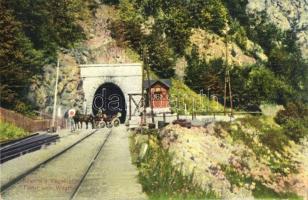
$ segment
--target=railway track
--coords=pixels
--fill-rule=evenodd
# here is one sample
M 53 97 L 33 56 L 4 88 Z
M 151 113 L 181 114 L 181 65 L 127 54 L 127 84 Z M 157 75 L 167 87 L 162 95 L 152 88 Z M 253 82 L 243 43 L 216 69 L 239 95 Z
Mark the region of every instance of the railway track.
M 18 142 L 22 141 L 35 136 L 39 135 L 39 133 L 36 133 L 25 137 L 13 140 L 8 141 L 6 142 L 0 143 L 0 147 L 2 148 L 5 147 L 14 143 L 15 144 Z
M 98 139 L 91 137 L 96 137 L 101 138 L 101 136 L 94 136 L 98 131 L 96 130 L 83 137 L 63 150 L 51 157 L 42 162 L 16 177 L 7 183 L 1 186 L 1 196 L 5 197 L 7 193 L 9 193 L 11 189 L 15 189 L 14 186 L 18 187 L 17 184 L 22 183 L 25 178 L 28 177 L 34 176 L 35 173 L 39 173 L 40 169 L 44 169 L 46 168 L 53 169 L 53 162 L 57 167 L 57 160 L 65 165 L 65 155 L 69 154 L 68 152 L 76 151 L 75 153 L 81 150 L 82 145 L 86 145 L 86 141 L 91 139 L 94 141 Z M 78 179 L 77 183 L 71 189 L 69 199 L 73 199 L 77 193 L 82 183 L 98 157 L 112 132 L 112 130 L 108 130 L 107 134 L 100 144 L 99 142 L 97 146 L 91 148 L 95 149 L 93 153 L 86 159 L 90 162 L 85 163 L 85 169 L 81 172 L 79 172 Z M 80 149 L 78 149 L 77 145 L 81 145 Z M 10 199 L 10 195 L 7 195 L 8 199 Z M 25 193 L 28 194 L 28 192 Z
M 23 155 L 40 149 L 44 146 L 51 145 L 49 144 L 54 143 L 59 140 L 70 136 L 75 134 L 76 133 L 67 134 L 63 136 L 59 136 L 58 134 L 55 135 L 43 134 L 36 133 L 31 135 L 18 139 L 6 142 L 0 144 L 0 164 Z
M 0 160 L 0 164 L 1 164 L 12 159 L 20 156 L 24 154 L 38 150 L 42 148 L 43 146 L 48 145 L 52 143 L 57 141 L 60 138 L 59 135 L 50 135 L 46 134 L 38 135 L 40 134 L 35 134 L 28 137 L 16 140 L 1 146 L 0 151 L 1 156 Z
M 112 130 L 109 130 L 109 132 L 107 136 L 102 144 L 93 158 L 91 162 L 85 171 L 82 177 L 75 188 L 70 198 L 70 199 L 74 199 L 80 188 L 80 187 L 88 174 L 91 169 L 96 161 L 103 148 L 105 144 L 109 138 L 111 134 Z

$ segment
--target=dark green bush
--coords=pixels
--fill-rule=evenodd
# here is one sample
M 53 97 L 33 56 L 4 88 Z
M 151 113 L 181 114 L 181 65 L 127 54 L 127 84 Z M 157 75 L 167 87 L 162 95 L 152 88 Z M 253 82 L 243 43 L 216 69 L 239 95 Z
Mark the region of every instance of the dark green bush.
M 304 104 L 299 102 L 294 102 L 296 103 L 289 103 L 285 106 L 285 110 L 282 110 L 278 112 L 275 118 L 275 120 L 278 124 L 282 126 L 284 130 L 283 129 L 284 134 L 288 136 L 289 138 L 290 139 L 296 142 L 299 142 L 301 138 L 307 137 L 308 133 L 308 106 Z
M 296 119 L 292 118 L 288 120 L 287 121 L 286 123 L 282 125 L 284 128 L 284 134 L 288 136 L 291 139 L 296 142 L 299 142 L 301 138 L 307 137 L 308 133 L 308 117 L 306 117 L 302 119 Z
M 283 146 L 288 144 L 288 138 L 284 133 L 283 131 L 279 130 L 271 130 L 267 131 L 262 135 L 260 137 L 261 142 L 272 150 L 281 151 L 283 148 Z

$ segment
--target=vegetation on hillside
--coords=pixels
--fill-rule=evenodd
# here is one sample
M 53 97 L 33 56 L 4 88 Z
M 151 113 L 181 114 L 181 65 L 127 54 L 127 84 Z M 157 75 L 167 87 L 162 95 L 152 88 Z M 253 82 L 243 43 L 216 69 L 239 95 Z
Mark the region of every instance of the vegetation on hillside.
M 186 58 L 187 64 L 185 81 L 192 90 L 199 92 L 202 88 L 205 92 L 210 88 L 212 94 L 219 96 L 219 100 L 222 101 L 224 86 L 224 75 L 226 71 L 225 57 L 205 62 L 198 53 L 199 49 L 191 44 L 190 38 L 194 29 L 199 29 L 214 33 L 219 37 L 223 38 L 227 35 L 227 40 L 237 44 L 248 55 L 255 58 L 258 63 L 254 66 L 229 66 L 234 97 L 234 106 L 254 111 L 263 102 L 277 103 L 286 105 L 290 101 L 298 101 L 307 102 L 308 86 L 308 71 L 307 62 L 302 57 L 300 49 L 296 41 L 296 34 L 291 31 L 282 31 L 269 21 L 266 12 L 257 13 L 253 15 L 245 13 L 248 0 L 229 1 L 225 0 L 195 0 L 189 1 L 175 0 L 159 1 L 119 0 L 105 0 L 100 3 L 114 6 L 118 12 L 118 19 L 110 19 L 109 27 L 119 46 L 129 47 L 136 51 L 151 69 L 161 78 L 175 78 L 175 69 L 178 58 Z M 100 5 L 94 0 L 78 0 L 47 2 L 25 0 L 21 1 L 6 1 L 0 0 L 1 20 L 0 38 L 1 42 L 0 54 L 2 106 L 22 112 L 33 109 L 29 106 L 27 93 L 34 76 L 43 74 L 43 66 L 48 64 L 55 65 L 57 54 L 62 48 L 73 48 L 75 44 L 86 39 L 82 24 L 95 12 L 95 8 Z M 260 60 L 256 51 L 249 47 L 248 41 L 252 41 L 261 46 L 268 57 L 268 61 Z
M 234 66 L 230 70 L 233 98 L 233 105 L 240 109 L 251 110 L 255 111 L 258 110 L 258 106 L 263 102 L 277 102 L 281 103 L 295 93 L 290 85 L 286 84 L 283 80 L 279 79 L 272 71 L 262 64 L 258 64 L 246 67 Z M 196 91 L 207 88 L 211 93 L 220 97 L 220 101 L 223 101 L 224 89 L 224 81 L 226 73 L 226 67 L 222 59 L 213 60 L 209 62 L 199 59 L 199 55 L 197 49 L 193 47 L 191 55 L 187 56 L 188 64 L 188 68 L 186 68 L 186 72 L 185 83 Z
M 244 118 L 240 118 L 232 123 L 226 122 L 221 122 L 203 127 L 184 128 L 177 125 L 170 125 L 159 131 L 146 131 L 134 133 L 131 139 L 131 150 L 133 157 L 133 161 L 139 169 L 139 179 L 144 191 L 149 195 L 150 199 L 185 199 L 224 198 L 228 199 L 235 198 L 246 199 L 250 198 L 283 199 L 301 199 L 305 194 L 307 171 L 305 167 L 308 161 L 306 155 L 308 151 L 306 144 L 294 142 L 285 132 L 285 128 L 276 123 L 273 116 L 249 116 Z M 293 114 L 298 116 L 302 113 L 293 110 Z M 301 138 L 302 143 L 308 139 Z
M 247 149 L 251 157 L 257 156 L 257 162 L 260 162 L 260 166 L 253 164 L 252 160 L 247 158 L 248 155 L 240 155 L 242 156 L 240 164 L 232 163 L 229 165 L 222 165 L 222 168 L 231 184 L 238 187 L 248 184 L 254 183 L 255 185 L 252 191 L 253 196 L 257 198 L 280 198 L 302 199 L 293 192 L 297 190 L 296 186 L 290 186 L 289 183 L 300 173 L 304 173 L 303 164 L 299 159 L 295 152 L 299 155 L 298 147 L 286 133 L 284 128 L 276 124 L 272 117 L 248 117 L 241 119 L 232 125 L 225 123 L 218 125 L 224 127 L 221 129 L 217 128 L 216 131 L 222 138 L 231 137 L 234 144 L 244 144 Z M 266 180 L 268 176 L 272 176 L 272 180 L 268 182 Z M 227 131 L 230 136 L 221 134 L 223 131 Z M 285 179 L 284 183 L 279 182 L 280 179 Z M 264 168 L 259 168 L 262 164 Z M 292 133 L 294 136 L 296 133 Z
M 289 139 L 294 141 L 298 143 L 299 142 L 306 137 L 307 139 L 308 133 L 308 106 L 304 104 L 298 102 L 296 103 L 289 103 L 287 104 L 285 109 L 278 112 L 276 117 L 275 118 L 276 123 L 278 123 L 282 128 L 283 126 L 283 134 L 287 136 Z
M 133 161 L 139 169 L 139 180 L 142 185 L 144 193 L 146 192 L 150 199 L 154 200 L 175 199 L 173 200 L 190 199 L 216 199 L 217 197 L 214 192 L 209 190 L 207 191 L 203 189 L 197 184 L 193 182 L 193 175 L 185 175 L 175 167 L 172 163 L 172 155 L 169 154 L 168 150 L 163 149 L 157 136 L 158 133 L 155 131 L 148 131 L 142 135 L 133 135 L 131 138 L 131 144 L 130 146 L 133 157 Z M 144 156 L 140 157 L 142 153 L 145 144 L 147 144 L 147 148 L 148 147 Z M 146 138 L 143 144 L 140 139 L 142 137 Z
M 193 113 L 203 114 L 209 112 L 214 112 L 223 111 L 223 107 L 216 101 L 212 98 L 209 100 L 205 90 L 203 95 L 197 93 L 184 84 L 183 82 L 178 80 L 172 79 L 172 86 L 170 90 L 170 93 L 171 107 L 174 112 L 178 112 L 180 114 L 188 114 L 195 112 Z M 186 113 L 185 112 L 185 104 L 186 106 Z
M 1 96 L 1 106 L 21 112 L 26 112 L 32 109 L 27 98 L 30 85 L 33 80 L 34 76 L 43 74 L 43 66 L 46 64 L 55 64 L 57 55 L 61 48 L 71 48 L 79 41 L 84 39 L 85 35 L 81 26 L 80 22 L 84 20 L 91 14 L 90 11 L 95 5 L 92 0 L 85 1 L 81 0 L 68 1 L 64 0 L 54 1 L 26 0 L 20 1 L 12 0 L 8 1 L 2 0 L 0 2 L 0 62 L 1 86 L 0 90 Z
M 205 188 L 209 188 L 220 198 L 224 198 L 229 199 L 234 198 L 247 199 L 251 198 L 290 199 L 301 199 L 305 194 L 307 186 L 307 170 L 305 167 L 307 163 L 307 138 L 301 141 L 306 143 L 296 143 L 290 139 L 284 132 L 284 128 L 275 123 L 272 117 L 256 116 L 249 116 L 244 118 L 238 119 L 232 123 L 226 122 L 222 122 L 210 124 L 206 127 L 193 127 L 189 129 L 175 125 L 171 125 L 160 131 L 159 134 L 162 148 L 168 150 L 172 156 L 172 164 L 186 175 L 193 175 L 193 182 Z
M 198 92 L 202 89 L 206 90 L 210 88 L 214 94 L 219 96 L 221 102 L 224 90 L 224 77 L 226 70 L 225 57 L 205 62 L 198 53 L 199 49 L 191 45 L 189 39 L 194 28 L 203 29 L 217 34 L 223 38 L 227 32 L 227 39 L 238 44 L 246 54 L 256 58 L 258 63 L 254 66 L 245 66 L 241 68 L 237 66 L 229 66 L 234 96 L 234 105 L 248 110 L 255 110 L 263 102 L 285 104 L 290 101 L 302 101 L 307 102 L 307 82 L 308 72 L 307 62 L 303 58 L 294 33 L 290 31 L 282 31 L 270 22 L 265 12 L 250 15 L 246 14 L 247 0 L 228 1 L 222 0 L 209 0 L 203 1 L 195 0 L 187 2 L 183 1 L 147 1 L 125 0 L 110 2 L 119 7 L 120 17 L 111 24 L 114 36 L 124 44 L 130 46 L 142 55 L 145 53 L 148 65 L 161 77 L 168 78 L 173 77 L 176 59 L 186 56 L 187 64 L 185 82 L 194 90 Z M 266 62 L 259 59 L 255 51 L 247 47 L 249 39 L 263 48 L 268 58 Z

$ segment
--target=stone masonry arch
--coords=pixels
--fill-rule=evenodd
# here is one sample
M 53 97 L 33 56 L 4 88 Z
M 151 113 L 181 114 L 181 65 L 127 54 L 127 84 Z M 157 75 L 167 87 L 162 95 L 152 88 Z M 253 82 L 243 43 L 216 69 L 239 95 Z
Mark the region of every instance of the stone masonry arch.
M 99 87 L 107 83 L 112 83 L 120 88 L 124 95 L 126 107 L 126 115 L 128 114 L 129 102 L 129 94 L 142 94 L 142 64 L 138 63 L 133 63 L 131 64 L 92 64 L 80 65 L 80 70 L 81 78 L 83 82 L 83 91 L 85 96 L 86 104 L 86 109 L 88 114 L 93 113 L 92 108 L 93 104 L 93 100 L 97 91 Z M 132 109 L 135 109 L 135 105 L 132 105 Z M 128 117 L 125 118 L 128 119 Z

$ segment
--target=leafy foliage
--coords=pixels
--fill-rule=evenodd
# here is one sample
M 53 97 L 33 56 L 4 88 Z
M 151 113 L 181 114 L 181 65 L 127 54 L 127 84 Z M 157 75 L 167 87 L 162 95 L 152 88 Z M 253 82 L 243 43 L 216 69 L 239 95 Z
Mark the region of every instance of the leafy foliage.
M 160 35 L 156 34 L 152 34 L 148 39 L 147 37 L 147 49 L 149 53 L 149 55 L 147 55 L 147 63 L 156 74 L 160 77 L 164 78 L 173 77 L 174 75 L 174 68 L 176 59 L 175 55 L 173 51 L 168 45 L 167 41 L 163 39 Z
M 290 87 L 293 93 L 292 98 L 284 93 L 279 94 L 276 102 L 286 104 L 286 102 L 291 101 L 298 100 L 307 101 L 307 96 L 304 95 L 307 90 L 306 84 L 308 75 L 308 63 L 303 58 L 299 47 L 296 41 L 296 33 L 292 30 L 282 31 L 274 24 L 270 21 L 265 11 L 264 11 L 251 16 L 246 16 L 250 18 L 249 19 L 248 24 L 242 24 L 246 31 L 248 38 L 257 43 L 261 45 L 265 52 L 268 56 L 268 61 L 265 66 L 272 71 L 279 80 L 283 83 L 285 87 Z
M 21 137 L 24 137 L 28 135 L 28 133 L 24 130 L 9 123 L 4 122 L 0 121 L 0 141 L 3 142 L 9 140 L 17 139 Z
M 183 104 L 186 104 L 186 110 L 189 114 L 193 112 L 202 114 L 208 112 L 213 112 L 222 111 L 223 107 L 218 103 L 212 100 L 209 100 L 207 96 L 202 96 L 189 88 L 183 82 L 176 80 L 172 80 L 172 86 L 170 92 L 170 102 L 172 110 L 181 114 L 188 114 L 186 113 L 185 112 L 185 105 Z
M 254 110 L 253 105 L 259 106 L 263 101 L 276 102 L 282 101 L 290 97 L 292 93 L 291 88 L 283 81 L 276 77 L 272 71 L 261 65 L 256 65 L 243 68 L 235 66 L 230 70 L 231 81 L 232 85 L 232 91 L 234 98 L 234 105 L 240 108 L 256 111 Z M 205 90 L 210 89 L 211 93 L 221 97 L 223 96 L 224 86 L 224 79 L 226 71 L 224 61 L 221 59 L 212 60 L 208 62 L 199 59 L 198 49 L 194 45 L 190 56 L 187 56 L 188 65 L 186 69 L 185 83 L 196 91 Z
M 1 24 L 0 33 L 0 72 L 1 88 L 0 86 L 1 100 L 1 105 L 5 107 L 14 108 L 15 105 L 20 104 L 20 101 L 25 99 L 24 98 L 26 90 L 26 86 L 30 84 L 32 76 L 39 72 L 39 65 L 42 60 L 42 53 L 34 49 L 30 40 L 23 34 L 22 27 L 21 23 L 17 21 L 13 15 L 12 11 L 1 1 L 0 4 L 0 26 Z
M 183 175 L 182 171 L 172 164 L 172 157 L 167 150 L 163 149 L 160 145 L 159 140 L 154 136 L 150 134 L 149 138 L 147 151 L 144 157 L 136 163 L 139 169 L 139 179 L 144 191 L 149 195 L 150 199 L 164 199 L 168 198 L 177 199 L 195 199 L 214 198 L 218 197 L 211 191 L 205 191 L 197 184 L 193 182 L 193 175 Z M 133 149 L 135 154 L 139 154 L 140 147 L 136 146 Z M 135 142 L 132 143 L 136 144 Z
M 245 50 L 246 50 L 247 46 L 247 43 L 248 39 L 246 31 L 244 27 L 240 25 L 240 23 L 236 20 L 232 20 L 230 24 L 230 29 L 229 34 L 231 35 L 232 39 L 232 40 L 236 42 L 238 46 Z
M 285 108 L 285 110 L 282 110 L 278 112 L 276 118 L 275 116 L 275 121 L 279 124 L 284 128 L 284 134 L 288 136 L 288 137 L 296 142 L 298 142 L 303 138 L 308 136 L 308 106 L 302 103 L 298 102 L 294 103 L 288 103 Z
M 22 23 L 22 27 L 27 37 L 32 41 L 35 48 L 45 50 L 50 54 L 54 54 L 58 46 L 68 48 L 75 42 L 83 38 L 83 31 L 80 25 L 77 23 L 79 19 L 83 19 L 86 14 L 87 3 L 79 0 L 73 1 L 72 0 L 68 1 L 62 0 L 54 2 L 55 1 L 45 1 L 37 0 L 33 1 L 27 0 L 21 1 L 12 0 L 7 3 L 9 8 L 12 10 L 16 19 Z
M 238 20 L 241 24 L 245 26 L 246 25 L 249 23 L 249 18 L 246 13 L 246 7 L 248 3 L 248 0 L 231 0 L 233 1 L 227 0 L 223 0 L 223 1 L 225 5 L 228 9 L 230 16 L 234 19 Z
M 185 83 L 196 91 L 200 91 L 202 88 L 205 92 L 208 88 L 212 91 L 211 92 L 217 95 L 221 95 L 223 90 L 223 84 L 222 80 L 224 79 L 225 67 L 222 59 L 218 59 L 208 62 L 199 59 L 199 55 L 198 50 L 196 46 L 193 46 L 191 54 L 186 57 L 188 65 L 186 69 Z
M 189 44 L 189 39 L 192 28 L 206 28 L 218 33 L 221 33 L 227 22 L 227 18 L 228 14 L 226 9 L 220 0 L 209 0 L 205 1 L 195 0 L 189 2 L 177 0 L 175 1 L 154 1 L 122 0 L 119 5 L 120 12 L 119 19 L 113 22 L 111 27 L 113 36 L 122 42 L 122 44 L 131 46 L 141 54 L 143 54 L 144 45 L 148 46 L 150 61 L 154 61 L 149 65 L 157 74 L 163 77 L 172 77 L 174 74 L 175 61 L 177 57 L 184 55 L 186 49 Z
M 291 100 L 298 99 L 307 100 L 307 95 L 304 95 L 307 90 L 307 63 L 301 56 L 294 32 L 281 30 L 271 23 L 265 11 L 250 15 L 246 14 L 247 0 L 237 0 L 233 1 L 223 0 L 216 0 L 168 1 L 156 1 L 124 0 L 119 2 L 120 18 L 113 23 L 118 25 L 113 30 L 116 36 L 124 44 L 132 47 L 142 54 L 144 45 L 148 45 L 149 65 L 160 77 L 173 77 L 176 58 L 185 55 L 188 65 L 186 72 L 185 82 L 195 91 L 210 89 L 211 93 L 217 95 L 221 98 L 223 96 L 225 67 L 222 59 L 213 60 L 208 62 L 201 60 L 197 49 L 194 45 L 189 53 L 190 45 L 189 39 L 193 28 L 199 28 L 209 30 L 221 35 L 225 32 L 227 23 L 230 28 L 229 35 L 232 41 L 236 42 L 249 55 L 257 57 L 252 50 L 248 50 L 248 39 L 260 45 L 268 57 L 268 62 L 242 68 L 232 65 L 230 73 L 235 98 L 234 105 L 241 105 L 243 109 L 256 110 L 262 101 L 284 104 Z
M 43 71 L 42 69 L 45 64 L 54 63 L 56 59 L 59 48 L 69 48 L 73 47 L 75 43 L 84 39 L 85 37 L 80 21 L 86 19 L 90 14 L 90 9 L 95 9 L 95 3 L 91 0 L 64 0 L 54 1 L 28 0 L 16 1 L 18 0 L 4 1 L 0 0 L 0 44 L 0 58 L 1 86 L 0 90 L 1 94 L 1 106 L 23 112 L 27 112 L 33 108 L 25 105 L 30 103 L 27 98 L 30 84 L 34 76 L 42 75 Z

